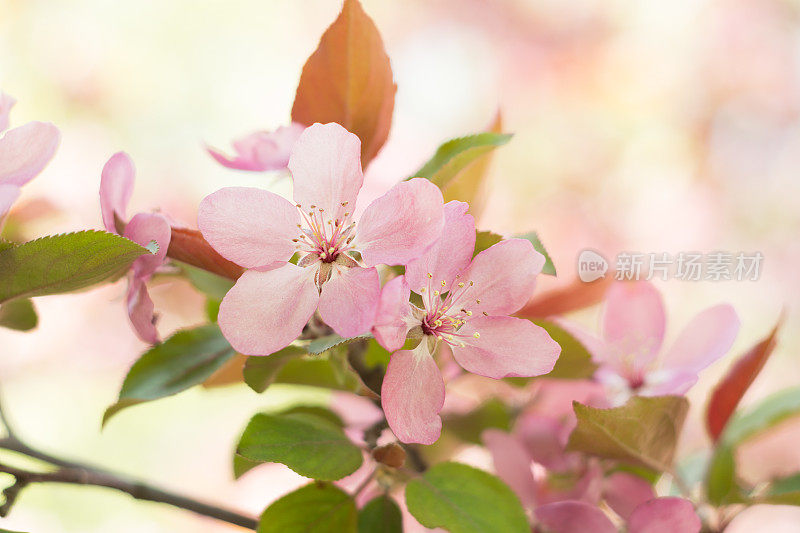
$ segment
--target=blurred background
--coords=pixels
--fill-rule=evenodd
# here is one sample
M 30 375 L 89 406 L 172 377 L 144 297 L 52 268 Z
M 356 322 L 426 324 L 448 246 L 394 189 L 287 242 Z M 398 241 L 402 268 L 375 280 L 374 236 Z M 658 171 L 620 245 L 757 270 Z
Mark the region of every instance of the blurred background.
M 613 259 L 617 252 L 761 251 L 765 256 L 759 281 L 658 282 L 668 304 L 668 337 L 674 337 L 697 311 L 723 300 L 734 304 L 744 324 L 731 354 L 737 356 L 767 334 L 785 306 L 788 314 L 775 355 L 744 399 L 745 406 L 780 388 L 800 384 L 798 315 L 793 306 L 800 296 L 800 2 L 793 0 L 710 0 L 686 2 L 599 0 L 362 0 L 383 35 L 398 86 L 393 129 L 385 147 L 366 173 L 367 200 L 418 169 L 444 139 L 486 129 L 499 109 L 513 140 L 495 154 L 480 227 L 508 234 L 536 229 L 559 269 L 559 280 L 542 280 L 540 290 L 573 280 L 577 253 L 588 246 Z M 97 189 L 103 164 L 114 151 L 126 150 L 137 164 L 137 183 L 129 213 L 159 209 L 192 226 L 200 198 L 227 184 L 262 186 L 289 195 L 292 185 L 279 175 L 235 172 L 218 166 L 204 151 L 205 143 L 226 149 L 234 136 L 287 124 L 300 69 L 341 7 L 339 0 L 266 1 L 262 0 L 0 0 L 0 89 L 17 98 L 11 127 L 32 120 L 53 121 L 62 131 L 62 144 L 48 169 L 24 189 L 16 214 L 26 237 L 101 226 Z M 19 433 L 32 444 L 63 456 L 91 461 L 200 498 L 255 514 L 277 497 L 304 482 L 282 466 L 262 466 L 238 482 L 232 480 L 230 457 L 241 428 L 257 409 L 289 403 L 305 392 L 277 385 L 261 396 L 240 385 L 211 390 L 197 389 L 124 412 L 99 431 L 103 410 L 114 401 L 129 364 L 145 349 L 130 330 L 123 305 L 125 282 L 84 293 L 39 299 L 40 328 L 29 334 L 0 330 L 0 379 L 4 403 Z M 236 529 L 103 489 L 49 485 L 28 488 L 0 527 L 36 532 L 222 532 Z M 785 435 L 798 434 L 791 421 L 741 452 L 742 470 L 751 478 L 800 469 L 800 447 L 785 445 Z M 176 328 L 202 322 L 202 299 L 190 287 L 172 282 L 152 288 L 163 337 Z M 706 371 L 690 395 L 694 405 L 680 454 L 687 458 L 708 444 L 700 421 L 708 391 L 733 360 L 731 355 Z M 593 326 L 597 309 L 582 312 L 578 318 Z

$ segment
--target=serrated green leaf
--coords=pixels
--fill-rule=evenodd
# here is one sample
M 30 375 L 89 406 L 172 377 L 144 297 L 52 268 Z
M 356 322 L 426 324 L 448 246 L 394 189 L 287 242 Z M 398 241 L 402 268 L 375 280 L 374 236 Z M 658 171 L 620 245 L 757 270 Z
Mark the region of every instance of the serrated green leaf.
M 288 533 L 293 532 L 316 533 L 356 533 L 358 517 L 354 500 L 345 492 L 331 484 L 318 482 L 312 483 L 286 495 L 274 502 L 265 510 L 260 519 L 257 533 Z
M 12 299 L 63 293 L 81 289 L 119 275 L 128 269 L 135 259 L 151 251 L 123 237 L 100 231 L 83 231 L 45 237 L 0 251 L 0 302 L 6 302 Z
M 359 511 L 358 522 L 358 533 L 402 533 L 402 514 L 396 502 L 389 495 L 382 495 L 373 499 L 369 502 Z
M 21 331 L 28 331 L 34 329 L 38 324 L 38 316 L 31 300 L 27 299 L 16 299 L 0 305 L 0 327 Z
M 424 526 L 430 528 L 441 527 L 453 533 L 486 533 L 501 532 L 508 533 L 530 533 L 530 528 L 525 513 L 519 501 L 509 487 L 496 477 L 485 472 L 463 464 L 448 462 L 435 465 L 425 472 L 421 478 L 414 479 L 406 485 L 406 503 L 411 514 Z
M 512 135 L 492 132 L 485 132 L 478 134 L 456 138 L 446 142 L 439 147 L 432 158 L 411 177 L 422 177 L 427 178 L 442 189 L 446 189 L 459 175 L 465 169 L 481 157 L 489 153 L 496 148 L 505 144 L 511 139 Z
M 292 359 L 297 358 L 305 354 L 305 350 L 297 346 L 290 345 L 283 349 L 268 356 L 254 356 L 248 357 L 243 370 L 244 380 L 247 385 L 256 392 L 261 393 L 265 391 L 275 380 L 281 369 Z
M 348 439 L 340 428 L 328 421 L 317 416 L 306 413 L 293 413 L 291 414 L 257 414 L 251 419 L 240 440 L 236 453 L 251 461 L 283 463 L 302 476 L 323 480 L 337 480 L 350 474 L 360 467 L 363 460 L 361 450 Z
M 126 407 L 176 394 L 205 381 L 226 362 L 235 355 L 235 351 L 225 339 L 216 325 L 207 325 L 177 332 L 163 343 L 155 346 L 143 354 L 130 370 L 123 383 L 118 402 L 107 409 L 103 421 L 103 425 L 115 414 Z
M 279 383 L 309 386 L 354 392 L 359 388 L 360 383 L 357 375 L 345 366 L 345 362 L 339 353 L 334 358 L 323 356 L 306 356 L 291 359 L 283 365 L 274 378 L 274 383 Z
M 510 408 L 497 398 L 491 398 L 470 412 L 463 414 L 445 416 L 443 423 L 444 428 L 453 433 L 462 440 L 476 444 L 482 445 L 481 435 L 486 429 L 494 428 L 509 432 L 512 422 L 512 412 Z
M 344 338 L 336 334 L 332 334 L 327 336 L 312 340 L 305 347 L 308 353 L 318 355 L 335 347 L 344 344 L 352 342 L 359 339 L 367 339 L 372 338 L 371 334 L 360 335 L 356 337 Z
M 605 458 L 618 460 L 641 466 L 662 472 L 669 469 L 672 463 L 678 438 L 688 410 L 688 402 L 685 398 L 676 396 L 646 397 L 633 396 L 624 406 L 608 409 L 598 409 L 573 402 L 573 406 L 578 422 L 569 439 L 566 450 L 577 451 Z

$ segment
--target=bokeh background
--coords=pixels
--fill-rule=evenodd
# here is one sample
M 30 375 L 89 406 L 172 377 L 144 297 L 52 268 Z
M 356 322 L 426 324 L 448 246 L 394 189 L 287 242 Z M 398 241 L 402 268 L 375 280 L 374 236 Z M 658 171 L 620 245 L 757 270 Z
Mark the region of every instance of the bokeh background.
M 667 302 L 672 337 L 700 309 L 724 300 L 736 306 L 744 325 L 731 354 L 740 354 L 768 332 L 784 307 L 788 311 L 776 353 L 743 401 L 746 406 L 778 389 L 800 384 L 798 315 L 793 306 L 800 296 L 800 4 L 795 0 L 700 0 L 688 2 L 600 0 L 362 0 L 383 35 L 398 86 L 393 129 L 387 145 L 366 174 L 367 197 L 374 197 L 418 168 L 444 139 L 486 129 L 499 109 L 514 140 L 495 154 L 480 227 L 508 234 L 536 229 L 554 258 L 560 277 L 540 283 L 541 290 L 573 278 L 577 253 L 588 246 L 611 258 L 620 250 L 677 253 L 683 251 L 761 251 L 765 258 L 758 282 L 658 282 Z M 244 174 L 219 167 L 204 151 L 204 143 L 226 148 L 231 138 L 258 129 L 271 129 L 287 122 L 301 67 L 340 8 L 339 0 L 0 0 L 0 88 L 18 99 L 11 125 L 33 120 L 53 121 L 64 135 L 56 157 L 44 173 L 25 188 L 16 213 L 25 237 L 101 226 L 97 194 L 101 167 L 112 153 L 125 149 L 137 164 L 137 185 L 129 213 L 158 208 L 191 225 L 201 197 L 227 184 L 262 186 L 289 195 L 291 183 L 277 174 Z M 124 412 L 100 431 L 101 414 L 114 400 L 128 367 L 145 348 L 129 329 L 123 307 L 123 282 L 84 293 L 39 299 L 40 327 L 30 335 L 0 330 L 0 382 L 6 407 L 21 436 L 43 449 L 126 472 L 171 489 L 254 514 L 304 480 L 280 466 L 262 466 L 238 482 L 232 480 L 230 457 L 238 434 L 255 410 L 289 403 L 309 392 L 276 385 L 260 397 L 241 385 L 211 390 L 197 389 Z M 103 489 L 52 485 L 28 488 L 1 526 L 45 533 L 234 531 L 224 525 Z M 798 429 L 790 423 L 743 450 L 739 459 L 750 480 L 800 468 L 800 448 L 785 443 Z M 182 283 L 165 282 L 150 291 L 163 314 L 161 334 L 202 321 L 202 298 Z M 700 421 L 708 391 L 732 361 L 730 356 L 707 370 L 691 393 L 692 416 L 683 439 L 681 457 L 690 457 L 708 444 Z M 795 510 L 772 508 L 763 513 L 797 518 Z M 598 311 L 589 309 L 577 318 L 593 325 Z M 481 454 L 466 449 L 464 456 L 480 463 Z

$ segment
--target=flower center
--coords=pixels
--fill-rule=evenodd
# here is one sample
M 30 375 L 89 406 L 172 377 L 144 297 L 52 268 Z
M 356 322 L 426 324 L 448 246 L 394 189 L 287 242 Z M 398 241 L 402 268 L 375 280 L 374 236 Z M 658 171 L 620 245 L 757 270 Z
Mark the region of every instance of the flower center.
M 317 260 L 323 263 L 334 263 L 342 255 L 355 250 L 351 245 L 355 237 L 355 222 L 351 220 L 351 212 L 345 212 L 342 218 L 334 218 L 328 217 L 323 208 L 312 205 L 306 210 L 300 204 L 296 205 L 302 216 L 305 223 L 296 225 L 302 231 L 298 238 L 292 240 L 298 252 L 306 255 L 298 264 L 306 267 Z M 344 207 L 349 203 L 344 201 L 341 205 Z
M 426 314 L 422 320 L 421 328 L 424 334 L 435 337 L 452 346 L 465 347 L 464 339 L 469 337 L 480 338 L 479 332 L 474 332 L 470 335 L 459 333 L 461 329 L 473 315 L 473 311 L 468 308 L 474 304 L 480 304 L 480 300 L 469 298 L 469 292 L 476 284 L 472 281 L 463 282 L 457 280 L 461 275 L 456 275 L 456 281 L 444 295 L 441 291 L 447 286 L 446 281 L 434 282 L 432 273 L 427 273 L 428 281 L 427 286 L 419 288 L 425 308 Z M 483 312 L 484 317 L 488 314 Z

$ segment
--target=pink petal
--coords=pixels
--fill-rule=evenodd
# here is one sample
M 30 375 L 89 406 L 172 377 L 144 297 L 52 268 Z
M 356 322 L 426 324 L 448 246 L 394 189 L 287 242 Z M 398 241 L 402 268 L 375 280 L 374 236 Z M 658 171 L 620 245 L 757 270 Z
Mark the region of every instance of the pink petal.
M 399 351 L 392 354 L 382 386 L 381 401 L 389 426 L 400 441 L 407 443 L 433 444 L 440 436 L 442 422 L 438 414 L 441 410 L 444 403 L 445 393 L 444 383 L 436 363 L 428 351 L 426 339 L 413 351 L 407 350 Z
M 641 368 L 647 365 L 656 355 L 662 344 L 665 327 L 665 313 L 661 296 L 657 289 L 647 281 L 621 282 L 612 284 L 607 291 L 602 321 L 604 340 L 608 343 L 614 345 L 615 351 L 622 357 L 635 356 L 635 367 Z
M 259 189 L 246 187 L 226 187 L 206 196 L 200 204 L 198 214 L 198 226 L 206 240 L 225 258 L 246 268 L 265 267 L 277 261 L 288 261 L 295 251 L 295 243 L 291 242 L 300 235 L 300 230 L 297 226 L 300 220 L 299 212 L 289 201 L 273 193 Z
M 740 321 L 733 307 L 725 304 L 712 307 L 701 312 L 686 326 L 661 362 L 661 367 L 665 369 L 672 369 L 692 373 L 697 373 L 724 355 L 731 347 L 738 333 L 740 326 Z
M 21 190 L 18 186 L 9 184 L 0 184 L 0 219 L 7 213 L 20 194 Z M 0 222 L 2 225 L 2 219 Z
M 531 468 L 531 460 L 525 449 L 518 440 L 508 433 L 494 429 L 488 429 L 482 433 L 482 439 L 491 454 L 496 474 L 515 492 L 524 506 L 531 508 L 536 505 L 536 485 Z
M 302 125 L 294 123 L 289 126 L 281 127 L 272 132 L 259 131 L 233 141 L 233 145 L 236 155 L 232 157 L 228 156 L 213 148 L 207 148 L 210 155 L 223 166 L 234 169 L 252 171 L 263 171 L 280 170 L 287 167 L 290 155 L 297 140 L 304 129 Z
M 143 246 L 147 246 L 154 240 L 159 247 L 155 254 L 146 254 L 136 259 L 132 266 L 133 275 L 140 278 L 147 278 L 153 274 L 158 267 L 162 265 L 166 256 L 171 237 L 171 227 L 165 218 L 158 214 L 139 213 L 132 218 L 125 228 L 123 236 Z
M 458 274 L 468 266 L 472 258 L 476 238 L 474 218 L 466 213 L 468 206 L 465 202 L 451 201 L 444 205 L 444 227 L 440 237 L 421 257 L 412 261 L 407 265 L 405 273 L 407 283 L 419 293 L 421 287 L 429 287 L 430 283 L 427 274 L 431 272 L 435 283 L 446 282 L 445 287 L 437 290 L 445 291 L 449 290 L 449 286 Z
M 458 300 L 458 305 L 472 311 L 478 316 L 482 311 L 492 315 L 506 315 L 518 310 L 530 299 L 536 283 L 536 276 L 540 273 L 545 261 L 544 256 L 536 251 L 530 241 L 522 239 L 508 239 L 494 245 L 475 256 L 470 265 L 459 277 L 460 281 L 472 283 Z
M 546 374 L 551 371 L 562 349 L 544 329 L 527 320 L 510 317 L 487 316 L 469 318 L 458 332 L 459 338 L 466 346 L 452 346 L 454 358 L 465 370 L 480 375 L 497 379 L 512 376 L 534 376 Z
M 361 143 L 357 136 L 335 123 L 323 124 L 316 123 L 305 130 L 300 136 L 296 143 L 288 164 L 294 183 L 294 200 L 307 210 L 313 205 L 317 208 L 323 208 L 329 220 L 344 219 L 344 212 L 352 213 L 357 196 L 363 182 L 363 177 L 360 158 Z
M 155 326 L 154 305 L 150 297 L 143 279 L 138 277 L 132 276 L 129 283 L 127 297 L 127 309 L 130 321 L 135 333 L 141 340 L 150 344 L 156 344 L 160 342 L 158 332 Z
M 701 528 L 701 522 L 690 501 L 676 497 L 666 497 L 653 499 L 637 507 L 632 513 L 628 522 L 628 533 L 698 533 Z
M 220 307 L 218 321 L 224 336 L 238 352 L 247 355 L 268 355 L 288 345 L 299 336 L 308 320 L 315 311 L 319 298 L 318 291 L 314 281 L 314 271 L 310 268 L 304 268 L 289 263 L 267 271 L 248 270 L 239 278 L 234 286 L 225 296 Z
M 528 414 L 519 417 L 515 431 L 519 436 L 529 455 L 533 460 L 551 470 L 562 473 L 570 467 L 569 456 L 565 451 L 565 437 L 569 432 L 565 430 L 565 424 L 548 413 L 544 415 Z
M 609 507 L 624 519 L 627 520 L 636 507 L 643 503 L 656 497 L 652 487 L 649 483 L 640 477 L 635 475 L 620 471 L 612 474 L 604 480 L 604 498 Z
M 118 152 L 111 157 L 104 166 L 101 174 L 100 191 L 100 201 L 102 217 L 104 226 L 108 232 L 117 233 L 117 228 L 115 217 L 124 222 L 126 218 L 126 210 L 133 191 L 135 176 L 135 170 L 133 162 L 125 152 Z
M 403 276 L 398 276 L 385 284 L 382 290 L 374 324 L 372 331 L 378 343 L 388 351 L 392 352 L 400 349 L 404 344 L 410 327 L 407 321 L 410 313 L 410 306 L 409 301 L 410 291 Z
M 356 242 L 365 264 L 369 266 L 380 264 L 394 265 L 405 264 L 421 255 L 441 234 L 444 222 L 443 209 L 443 199 L 441 191 L 427 179 L 415 178 L 397 184 L 384 195 L 374 201 L 365 209 L 356 229 Z
M 41 172 L 53 157 L 60 139 L 60 132 L 52 123 L 30 122 L 24 125 L 8 131 L 0 140 L 0 183 L 22 186 Z
M 537 508 L 535 512 L 536 517 L 549 533 L 617 533 L 617 529 L 605 514 L 597 508 L 589 504 L 577 501 L 564 501 L 548 504 Z
M 10 111 L 16 102 L 14 98 L 4 93 L 0 92 L 0 134 L 7 129 L 9 125 L 9 115 Z
M 697 372 L 678 370 L 660 370 L 646 374 L 644 384 L 637 392 L 638 395 L 645 396 L 680 395 L 685 394 L 698 380 Z
M 345 267 L 332 269 L 331 276 L 323 285 L 319 301 L 319 311 L 322 318 L 336 333 L 345 338 L 358 336 L 369 331 L 374 322 L 381 291 L 379 275 L 375 268 Z

